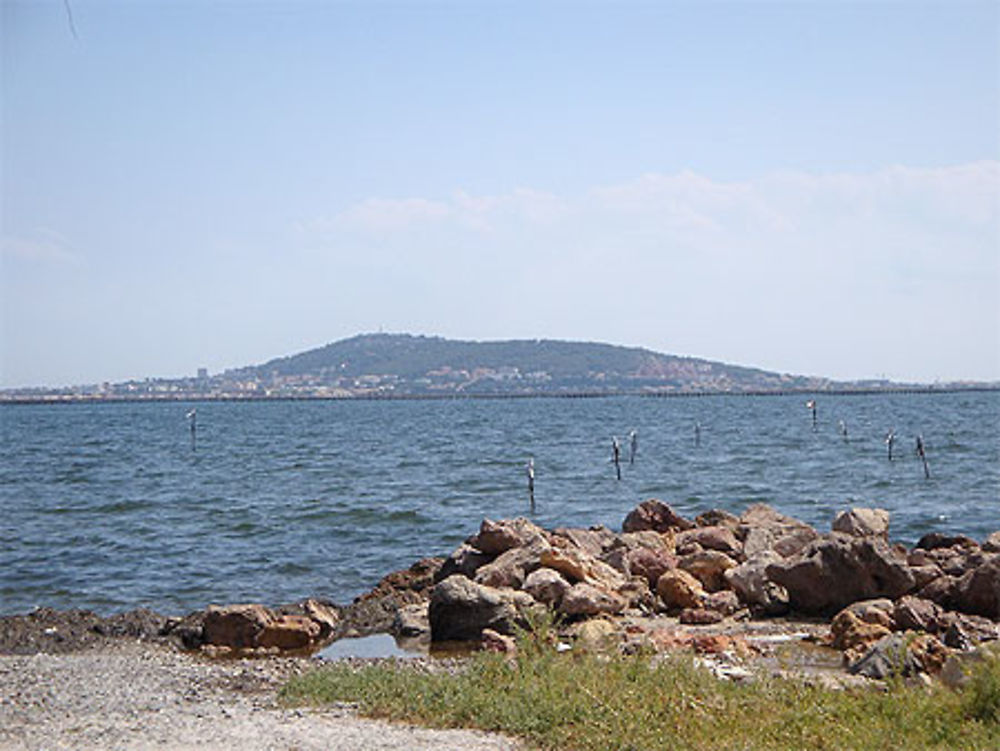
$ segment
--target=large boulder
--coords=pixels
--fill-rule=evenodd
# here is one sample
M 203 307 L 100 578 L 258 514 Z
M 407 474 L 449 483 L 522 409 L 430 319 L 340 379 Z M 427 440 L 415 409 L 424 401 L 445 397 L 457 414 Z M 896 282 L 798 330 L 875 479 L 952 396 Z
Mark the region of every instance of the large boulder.
M 852 509 L 838 513 L 832 524 L 833 531 L 856 536 L 878 536 L 887 539 L 889 527 L 889 512 L 883 509 L 875 508 L 852 508 Z
M 677 514 L 666 504 L 656 499 L 651 499 L 641 503 L 626 516 L 622 528 L 623 532 L 636 532 L 644 530 L 652 530 L 658 532 L 667 532 L 671 530 L 685 530 L 694 527 L 693 523 Z
M 453 575 L 435 586 L 431 596 L 428 611 L 432 641 L 479 641 L 484 628 L 489 628 L 504 634 L 512 634 L 515 625 L 521 621 L 521 611 L 533 603 L 531 596 L 525 593 L 499 589 L 479 584 L 461 575 Z
M 493 560 L 496 556 L 484 553 L 468 543 L 463 543 L 449 556 L 445 559 L 435 575 L 434 585 L 455 574 L 460 574 L 472 579 L 479 568 Z
M 540 565 L 556 570 L 562 574 L 572 583 L 583 581 L 603 587 L 614 591 L 628 580 L 622 573 L 606 563 L 589 555 L 581 549 L 575 547 L 563 548 L 553 547 L 542 552 L 539 558 Z
M 906 595 L 895 602 L 893 613 L 893 619 L 897 627 L 902 630 L 923 631 L 931 633 L 937 633 L 946 629 L 945 611 L 936 603 L 930 600 L 910 595 Z
M 276 648 L 280 650 L 302 650 L 307 649 L 316 644 L 320 637 L 321 627 L 319 623 L 304 615 L 286 615 L 277 616 L 265 626 L 258 636 L 256 646 L 262 648 Z
M 815 541 L 795 557 L 769 564 L 766 570 L 767 577 L 787 589 L 792 608 L 808 614 L 831 614 L 856 601 L 881 597 L 894 599 L 910 592 L 916 583 L 906 561 L 905 552 L 876 537 L 853 537 L 835 534 Z
M 587 529 L 575 528 L 556 528 L 552 533 L 554 545 L 561 546 L 562 540 L 594 557 L 599 557 L 617 540 L 617 535 L 605 526 L 599 525 Z
M 640 547 L 626 551 L 624 558 L 626 573 L 646 579 L 650 587 L 654 588 L 660 576 L 668 570 L 677 567 L 677 558 L 664 550 L 656 550 L 644 547 Z

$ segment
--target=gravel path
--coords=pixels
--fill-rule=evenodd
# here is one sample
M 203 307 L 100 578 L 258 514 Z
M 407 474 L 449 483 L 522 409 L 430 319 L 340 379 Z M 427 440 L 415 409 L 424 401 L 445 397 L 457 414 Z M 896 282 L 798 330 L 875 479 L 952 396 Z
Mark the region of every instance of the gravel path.
M 358 718 L 350 705 L 320 710 L 285 709 L 277 706 L 276 693 L 283 681 L 306 667 L 306 661 L 290 659 L 212 661 L 180 653 L 164 646 L 127 642 L 96 650 L 54 655 L 0 656 L 0 749 L 210 749 L 285 750 L 399 750 L 515 751 L 522 746 L 503 736 L 472 731 L 423 729 Z

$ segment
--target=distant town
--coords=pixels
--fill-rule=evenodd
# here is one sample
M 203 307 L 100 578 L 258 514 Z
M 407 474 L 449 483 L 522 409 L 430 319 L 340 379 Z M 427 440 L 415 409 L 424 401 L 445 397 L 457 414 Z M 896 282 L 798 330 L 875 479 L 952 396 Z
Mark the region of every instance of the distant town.
M 995 389 L 999 384 L 969 382 L 928 385 L 897 383 L 882 379 L 842 382 L 820 377 L 797 376 L 604 344 L 536 340 L 504 342 L 462 342 L 407 335 L 372 334 L 358 336 L 303 353 L 213 375 L 203 368 L 190 378 L 154 378 L 60 388 L 25 388 L 0 391 L 0 402 L 29 402 L 214 400 L 405 398 L 459 397 L 588 396 L 623 394 L 668 395 L 729 393 L 852 392 L 916 390 Z

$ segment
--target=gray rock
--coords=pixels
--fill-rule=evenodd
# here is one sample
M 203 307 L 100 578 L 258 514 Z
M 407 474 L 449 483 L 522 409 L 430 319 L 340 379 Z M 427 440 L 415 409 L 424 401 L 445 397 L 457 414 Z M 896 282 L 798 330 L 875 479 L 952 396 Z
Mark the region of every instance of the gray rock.
M 530 595 L 509 590 L 502 590 L 478 584 L 461 575 L 453 575 L 436 585 L 432 593 L 428 611 L 432 641 L 479 641 L 484 628 L 490 628 L 502 634 L 513 634 L 515 624 L 521 623 L 521 610 L 534 602 Z
M 876 537 L 852 537 L 835 534 L 813 542 L 796 557 L 769 564 L 765 570 L 768 578 L 784 587 L 788 591 L 791 607 L 804 613 L 829 615 L 856 601 L 884 597 L 894 599 L 910 592 L 914 588 L 915 580 L 906 563 L 905 552 Z
M 531 572 L 527 577 L 522 588 L 536 600 L 553 608 L 557 608 L 564 596 L 571 586 L 559 572 L 544 566 Z
M 738 596 L 741 601 L 753 609 L 766 615 L 781 615 L 789 610 L 789 597 L 786 589 L 768 578 L 766 572 L 767 566 L 782 559 L 780 555 L 773 551 L 766 551 L 737 566 L 726 571 L 724 575 L 727 583 Z

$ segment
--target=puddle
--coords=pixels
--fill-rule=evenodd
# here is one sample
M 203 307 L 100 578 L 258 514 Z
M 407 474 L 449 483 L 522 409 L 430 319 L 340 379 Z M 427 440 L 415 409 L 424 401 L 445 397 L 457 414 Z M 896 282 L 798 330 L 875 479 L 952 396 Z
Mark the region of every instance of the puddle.
M 397 639 L 389 634 L 382 633 L 363 637 L 339 639 L 321 650 L 316 654 L 317 658 L 330 661 L 354 658 L 399 658 L 403 659 L 427 656 L 427 645 L 417 640 Z
M 760 658 L 763 663 L 775 669 L 804 675 L 833 673 L 838 675 L 843 673 L 843 658 L 840 651 L 803 640 L 793 640 L 774 645 L 773 651 Z

